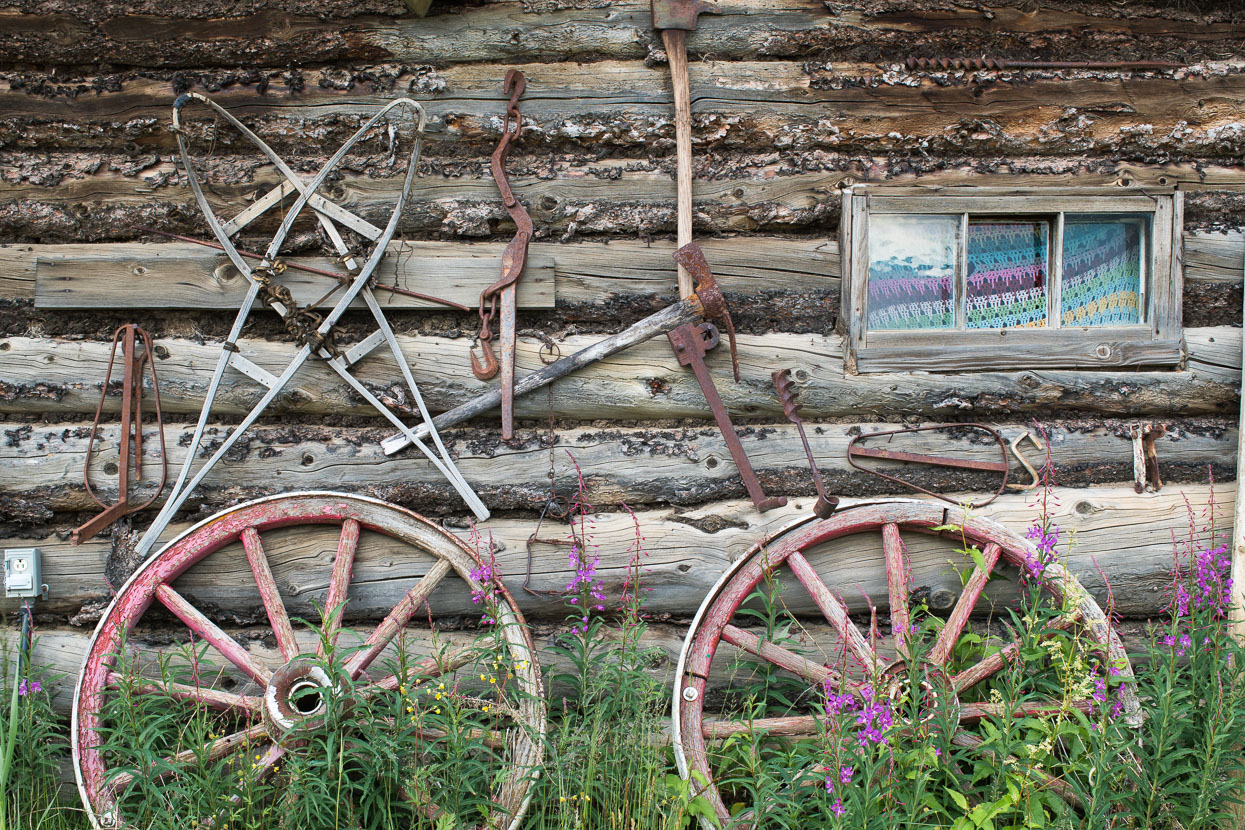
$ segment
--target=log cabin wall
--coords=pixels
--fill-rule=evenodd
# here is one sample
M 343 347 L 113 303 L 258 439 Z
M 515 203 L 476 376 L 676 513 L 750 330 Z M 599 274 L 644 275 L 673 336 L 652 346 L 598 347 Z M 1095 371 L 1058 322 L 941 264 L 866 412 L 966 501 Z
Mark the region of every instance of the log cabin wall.
M 723 569 L 766 531 L 810 510 L 812 488 L 796 430 L 784 419 L 768 374 L 791 367 L 827 485 L 838 495 L 861 497 L 904 492 L 847 466 L 844 447 L 854 434 L 901 422 L 984 421 L 1012 436 L 1038 422 L 1049 432 L 1059 489 L 1055 520 L 1079 535 L 1069 566 L 1101 598 L 1110 579 L 1119 613 L 1140 619 L 1162 611 L 1171 534 L 1187 526 L 1186 502 L 1231 504 L 1236 453 L 1245 214 L 1245 19 L 1236 2 L 1013 2 L 725 0 L 690 39 L 698 237 L 735 313 L 743 378 L 732 385 L 725 353 L 709 360 L 767 492 L 791 496 L 789 507 L 762 515 L 752 509 L 693 378 L 661 340 L 628 351 L 518 402 L 519 434 L 504 444 L 494 417 L 444 434 L 467 478 L 497 514 L 489 524 L 500 566 L 540 632 L 553 633 L 562 606 L 519 593 L 529 537 L 550 493 L 572 494 L 577 461 L 594 507 L 606 586 L 620 589 L 636 514 L 650 550 L 652 641 L 674 652 L 687 619 Z M 133 564 L 125 531 L 72 548 L 67 532 L 94 511 L 80 479 L 87 438 L 116 325 L 137 321 L 156 336 L 171 466 L 180 462 L 243 282 L 215 253 L 145 235 L 137 227 L 208 237 L 179 164 L 169 122 L 171 100 L 187 89 L 207 93 L 257 129 L 297 170 L 315 170 L 380 102 L 407 93 L 427 107 L 430 134 L 388 273 L 409 287 L 470 302 L 497 275 L 500 250 L 513 232 L 487 168 L 501 129 L 501 77 L 513 66 L 527 73 L 523 135 L 510 156 L 511 178 L 537 229 L 520 303 L 519 373 L 536 370 L 543 336 L 567 354 L 674 301 L 674 123 L 665 58 L 644 0 L 435 2 L 422 20 L 394 0 L 111 4 L 76 0 L 16 0 L 0 13 L 0 525 L 7 547 L 39 545 L 51 596 L 37 604 L 45 659 L 72 675 L 94 621 Z M 1188 356 L 1180 371 L 1078 370 L 845 375 L 838 313 L 840 188 L 856 182 L 939 185 L 1166 187 L 1185 191 L 1183 324 Z M 465 532 L 468 514 L 446 483 L 419 458 L 385 459 L 377 444 L 388 430 L 322 366 L 309 366 L 198 492 L 175 527 L 247 498 L 299 489 L 355 490 L 407 506 Z M 445 410 L 481 390 L 466 357 L 475 315 L 420 310 L 391 297 L 390 312 L 430 407 Z M 1020 60 L 1179 61 L 1176 70 L 908 70 L 907 57 L 985 57 Z M 231 216 L 275 183 L 244 148 L 228 148 L 215 157 L 219 213 Z M 1166 486 L 1158 493 L 1134 493 L 1130 423 L 1165 423 L 1157 453 Z M 294 353 L 272 313 L 260 310 L 245 334 L 246 355 L 273 370 Z M 369 170 L 335 181 L 332 196 L 368 217 L 385 216 L 388 183 Z M 229 381 L 219 400 L 214 439 L 256 399 L 254 384 Z M 554 588 L 567 580 L 563 549 L 536 546 L 533 580 Z M 1021 531 L 1033 516 L 1029 495 L 1008 495 L 983 512 Z M 981 491 L 983 477 L 932 469 L 919 482 L 946 493 Z M 94 478 L 115 499 L 115 430 L 105 431 Z M 954 599 L 958 586 L 937 562 L 914 563 L 914 576 Z M 381 360 L 363 378 L 381 391 L 399 375 Z M 240 626 L 255 622 L 230 607 L 223 576 L 219 619 Z M 884 575 L 861 572 L 855 579 L 885 599 Z M 312 257 L 322 252 L 306 233 L 288 249 Z

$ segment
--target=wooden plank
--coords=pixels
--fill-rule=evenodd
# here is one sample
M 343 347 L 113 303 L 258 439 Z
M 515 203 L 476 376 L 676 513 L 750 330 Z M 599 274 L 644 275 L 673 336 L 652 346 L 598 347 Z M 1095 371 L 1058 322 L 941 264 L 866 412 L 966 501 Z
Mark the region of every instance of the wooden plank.
M 1208 379 L 1213 379 L 1226 384 L 1239 382 L 1241 370 L 1241 329 L 1233 327 L 1217 327 L 1213 328 L 1186 329 L 1185 334 L 1189 357 L 1189 369 Z
M 938 195 L 870 195 L 869 209 L 871 213 L 915 213 L 926 214 L 972 212 L 978 214 L 1011 214 L 1021 211 L 1073 212 L 1091 210 L 1095 212 L 1155 212 L 1155 200 L 1145 195 L 1127 196 L 1117 192 L 1099 202 L 1094 193 L 1060 195 L 1016 190 L 1010 195 L 991 195 L 974 192 L 953 192 L 949 189 Z
M 35 307 L 59 309 L 138 308 L 211 309 L 236 309 L 247 292 L 248 283 L 224 255 L 201 246 L 185 243 L 92 246 L 68 245 L 36 254 Z M 376 272 L 377 286 L 393 285 L 475 307 L 481 291 L 498 279 L 503 243 L 425 243 L 418 245 L 393 242 Z M 518 308 L 546 309 L 555 307 L 554 262 L 548 257 L 533 251 L 517 291 Z M 326 277 L 288 269 L 280 280 L 303 306 L 322 297 L 333 283 Z M 444 310 L 446 306 L 378 289 L 375 296 L 385 308 Z M 297 258 L 289 261 L 344 274 L 346 269 L 327 258 Z M 361 298 L 354 303 L 355 308 L 366 308 Z
M 36 297 L 36 265 L 115 262 L 119 264 L 109 275 L 109 293 L 98 292 L 99 273 L 92 281 L 96 307 L 158 307 L 235 308 L 241 283 L 219 256 L 193 246 L 153 243 L 103 243 L 74 245 L 20 245 L 0 249 L 0 299 L 28 300 Z M 620 298 L 677 296 L 671 280 L 672 242 L 616 239 L 605 242 L 535 242 L 531 244 L 529 269 L 518 295 L 522 308 L 542 308 L 553 288 L 545 280 L 551 264 L 559 303 L 603 305 Z M 703 239 L 700 244 L 726 293 L 839 291 L 840 261 L 837 240 L 746 235 Z M 379 268 L 384 282 L 389 283 L 395 271 L 403 271 L 403 287 L 427 291 L 428 285 L 414 265 L 415 261 L 471 267 L 455 273 L 463 285 L 493 280 L 502 243 L 406 241 L 395 244 L 395 254 Z M 1245 255 L 1245 233 L 1185 232 L 1185 280 L 1214 283 L 1240 282 Z M 421 307 L 421 302 L 382 292 L 377 294 L 386 307 Z M 38 305 L 58 302 L 54 291 L 44 290 Z M 438 269 L 435 289 L 446 293 Z M 75 283 L 75 268 L 68 268 L 71 284 Z
M 595 505 L 695 504 L 745 495 L 721 435 L 713 427 L 582 429 L 559 430 L 551 461 L 545 428 L 535 425 L 518 431 L 515 442 L 500 442 L 495 426 L 452 431 L 445 436 L 457 453 L 456 465 L 493 509 L 539 508 L 548 497 L 551 468 L 557 493 L 571 497 L 578 467 L 585 477 L 589 501 Z M 407 507 L 435 513 L 456 502 L 448 485 L 432 466 L 410 457 L 390 458 L 381 452 L 379 429 L 289 424 L 253 428 L 197 489 L 194 503 L 216 509 L 243 499 L 305 489 L 332 489 L 400 499 Z M 47 511 L 97 511 L 81 482 L 89 431 L 84 424 L 0 424 L 0 510 L 14 519 L 23 503 Z M 1132 479 L 1132 448 L 1126 421 L 1074 421 L 1047 424 L 1057 480 L 1075 486 Z M 1211 467 L 1216 481 L 1231 478 L 1236 431 L 1226 418 L 1171 422 L 1156 446 L 1166 483 L 1204 482 Z M 741 428 L 740 438 L 768 493 L 795 497 L 813 494 L 800 439 L 794 425 Z M 895 428 L 884 424 L 809 424 L 808 440 L 829 487 L 839 496 L 908 495 L 912 491 L 850 467 L 845 451 L 853 436 Z M 980 432 L 928 432 L 892 439 L 892 448 L 977 461 L 1000 461 L 997 445 L 982 441 Z M 999 474 L 878 461 L 867 463 L 935 491 L 994 490 Z M 118 500 L 118 426 L 102 427 L 91 465 L 92 487 L 108 503 Z M 168 425 L 164 431 L 171 469 L 181 468 L 193 426 Z M 1008 439 L 1033 428 L 1031 423 L 993 423 Z M 137 503 L 153 496 L 154 480 L 134 486 L 130 498 Z M 1030 481 L 1020 463 L 1009 456 L 1012 483 Z M 209 427 L 205 439 L 209 445 L 224 438 L 228 428 Z M 152 428 L 145 433 L 150 454 L 159 451 Z M 1043 458 L 1029 448 L 1029 460 L 1037 466 Z
M 858 372 L 904 372 L 918 370 L 942 372 L 1007 368 L 1028 369 L 1076 367 L 1086 369 L 1135 366 L 1177 366 L 1184 358 L 1183 344 L 1178 340 L 1151 340 L 1148 328 L 1131 339 L 1122 339 L 1118 333 L 1063 329 L 1049 332 L 1050 340 L 1036 336 L 1016 339 L 1029 342 L 1011 343 L 1008 337 L 969 337 L 961 338 L 934 333 L 924 337 L 907 336 L 902 338 L 870 333 L 870 346 L 856 351 L 856 367 Z M 875 342 L 891 342 L 905 340 L 907 345 L 871 345 Z
M 792 368 L 807 417 L 885 418 L 974 414 L 979 419 L 1007 413 L 1049 413 L 1052 408 L 1120 417 L 1148 414 L 1170 417 L 1222 413 L 1224 406 L 1236 406 L 1238 389 L 1215 372 L 1105 371 L 1090 375 L 1074 370 L 1033 370 L 950 375 L 909 372 L 902 375 L 843 375 L 843 349 L 840 335 L 771 334 L 738 336 L 742 383 L 732 383 L 726 350 L 710 354 L 709 363 L 728 411 L 740 417 L 783 417 L 769 377 L 776 367 Z M 664 340 L 643 343 L 555 383 L 554 416 L 584 420 L 598 419 L 709 418 L 709 410 L 692 374 L 679 365 L 668 345 Z M 0 413 L 94 413 L 109 354 L 108 343 L 21 337 L 0 339 Z M 399 335 L 401 345 L 430 409 L 444 411 L 490 388 L 470 373 L 467 338 Z M 220 345 L 177 338 L 156 340 L 165 415 L 197 413 L 201 408 Z M 325 366 L 309 362 L 275 400 L 267 413 L 369 414 L 373 411 Z M 214 411 L 217 415 L 242 414 L 260 398 L 262 387 L 231 371 L 221 386 Z M 290 343 L 243 339 L 238 342 L 241 355 L 269 372 L 280 372 L 297 351 Z M 357 368 L 357 377 L 381 392 L 398 381 L 399 371 L 388 354 L 376 354 Z M 516 353 L 520 376 L 540 368 L 540 340 L 519 337 Z M 517 399 L 516 417 L 547 419 L 549 411 L 546 394 Z M 576 335 L 555 341 L 564 356 L 601 340 L 599 336 Z
M 697 508 L 628 512 L 598 513 L 591 520 L 599 577 L 608 597 L 617 597 L 628 577 L 637 520 L 645 539 L 646 605 L 655 614 L 688 615 L 694 610 L 728 564 L 764 537 L 811 510 L 812 498 L 797 498 L 786 507 L 758 514 L 748 501 L 719 502 Z M 1169 487 L 1158 493 L 1137 494 L 1129 487 L 1059 488 L 1050 502 L 1053 520 L 1074 543 L 1061 560 L 1102 603 L 1108 594 L 1102 575 L 1108 574 L 1119 614 L 1151 617 L 1167 607 L 1173 536 L 1187 536 L 1189 521 L 1185 497 L 1196 510 L 1203 510 L 1211 497 L 1208 485 Z M 528 558 L 526 542 L 536 528 L 529 517 L 490 520 L 488 526 L 498 569 L 529 620 L 562 618 L 566 610 L 559 593 L 573 575 L 565 547 L 536 541 L 532 549 L 531 588 L 555 593 L 537 597 L 522 590 Z M 40 603 L 41 612 L 64 619 L 109 596 L 104 572 L 117 573 L 115 560 L 110 568 L 110 541 L 96 538 L 76 548 L 55 536 L 9 539 L 6 546 L 39 546 L 50 597 Z M 266 533 L 262 541 L 291 616 L 311 615 L 327 589 L 338 533 L 328 527 Z M 383 616 L 426 571 L 430 561 L 397 544 L 369 537 L 361 541 L 347 614 L 371 620 Z M 219 620 L 263 620 L 263 610 L 242 545 L 236 542 L 211 562 L 197 566 L 176 582 L 178 591 L 214 612 Z M 856 537 L 808 555 L 824 580 L 839 591 L 852 614 L 867 610 L 866 595 L 884 611 L 888 592 L 879 536 Z M 963 585 L 951 542 L 919 534 L 906 534 L 914 588 L 928 588 L 931 606 L 946 613 L 953 606 Z M 988 508 L 989 518 L 1022 533 L 1035 518 L 1032 493 L 1006 494 Z M 450 593 L 434 601 L 435 613 L 472 613 L 470 597 Z M 986 597 L 998 599 L 1014 595 L 1015 584 L 1005 577 L 987 586 Z M 1234 497 L 1234 485 L 1218 483 L 1214 487 L 1221 514 Z M 566 539 L 566 528 L 550 521 L 540 529 L 540 539 Z M 817 613 L 806 597 L 790 600 L 793 612 Z M 472 533 L 465 520 L 451 529 L 468 539 Z M 1215 525 L 1228 533 L 1229 518 Z M 169 531 L 168 539 L 186 527 L 181 524 Z M 13 610 L 14 600 L 6 600 L 0 609 Z

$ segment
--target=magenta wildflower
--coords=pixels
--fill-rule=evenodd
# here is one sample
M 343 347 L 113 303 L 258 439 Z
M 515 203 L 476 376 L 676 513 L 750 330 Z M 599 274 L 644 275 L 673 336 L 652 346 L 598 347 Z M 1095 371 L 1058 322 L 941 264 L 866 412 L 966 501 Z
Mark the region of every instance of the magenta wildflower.
M 851 765 L 844 765 L 840 767 L 840 782 L 845 785 L 850 784 L 853 778 L 854 770 Z
M 893 725 L 893 717 L 888 701 L 877 699 L 871 685 L 867 684 L 861 688 L 863 703 L 860 713 L 857 715 L 856 722 L 860 728 L 857 733 L 857 740 L 862 747 L 866 747 L 870 744 L 888 744 L 884 734 Z
M 846 811 L 842 803 L 841 797 L 836 799 L 830 808 L 831 812 L 837 817 L 843 816 Z
M 1034 554 L 1026 556 L 1025 569 L 1028 576 L 1034 579 L 1041 580 L 1047 566 L 1056 560 L 1055 549 L 1059 540 L 1059 527 L 1052 525 L 1045 527 L 1036 523 L 1027 532 L 1026 537 L 1034 542 L 1035 550 Z
M 43 691 L 39 680 L 28 681 L 24 678 L 19 681 L 18 692 L 19 696 L 24 696 L 28 694 L 33 694 Z
M 1099 703 L 1105 702 L 1107 696 L 1106 681 L 1103 676 L 1097 675 L 1094 679 L 1094 690 L 1092 694 L 1092 699 Z
M 481 563 L 469 573 L 471 578 L 480 583 L 481 588 L 473 589 L 471 593 L 473 604 L 484 604 L 487 610 L 492 603 L 496 593 L 495 571 L 491 564 Z M 491 613 L 485 612 L 481 617 L 481 621 L 487 625 L 497 624 Z

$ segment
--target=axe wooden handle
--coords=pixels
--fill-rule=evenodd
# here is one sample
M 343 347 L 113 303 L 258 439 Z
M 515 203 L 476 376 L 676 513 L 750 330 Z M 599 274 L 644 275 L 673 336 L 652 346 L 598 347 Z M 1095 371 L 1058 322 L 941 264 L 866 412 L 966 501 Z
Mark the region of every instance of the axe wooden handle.
M 686 46 L 686 31 L 679 29 L 664 29 L 661 34 L 667 55 L 671 74 L 675 112 L 677 171 L 677 243 L 680 248 L 692 242 L 692 153 L 691 138 L 690 85 Z M 685 299 L 694 293 L 693 279 L 681 263 L 678 267 L 678 285 L 680 298 Z

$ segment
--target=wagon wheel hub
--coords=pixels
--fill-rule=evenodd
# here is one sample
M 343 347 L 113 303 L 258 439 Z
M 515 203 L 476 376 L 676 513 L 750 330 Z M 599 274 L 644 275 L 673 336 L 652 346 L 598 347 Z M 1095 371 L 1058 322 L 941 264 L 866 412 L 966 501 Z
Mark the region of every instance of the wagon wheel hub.
M 906 714 L 914 712 L 915 718 L 905 718 L 914 730 L 935 723 L 945 724 L 953 730 L 959 719 L 961 707 L 951 679 L 942 667 L 928 662 L 919 662 L 914 672 L 905 661 L 899 660 L 887 667 L 882 674 L 884 685 L 879 696 L 888 699 L 892 711 Z
M 282 742 L 292 730 L 313 728 L 323 723 L 328 707 L 329 695 L 339 695 L 340 689 L 313 656 L 298 656 L 274 672 L 264 692 L 263 703 L 264 722 L 273 741 Z

